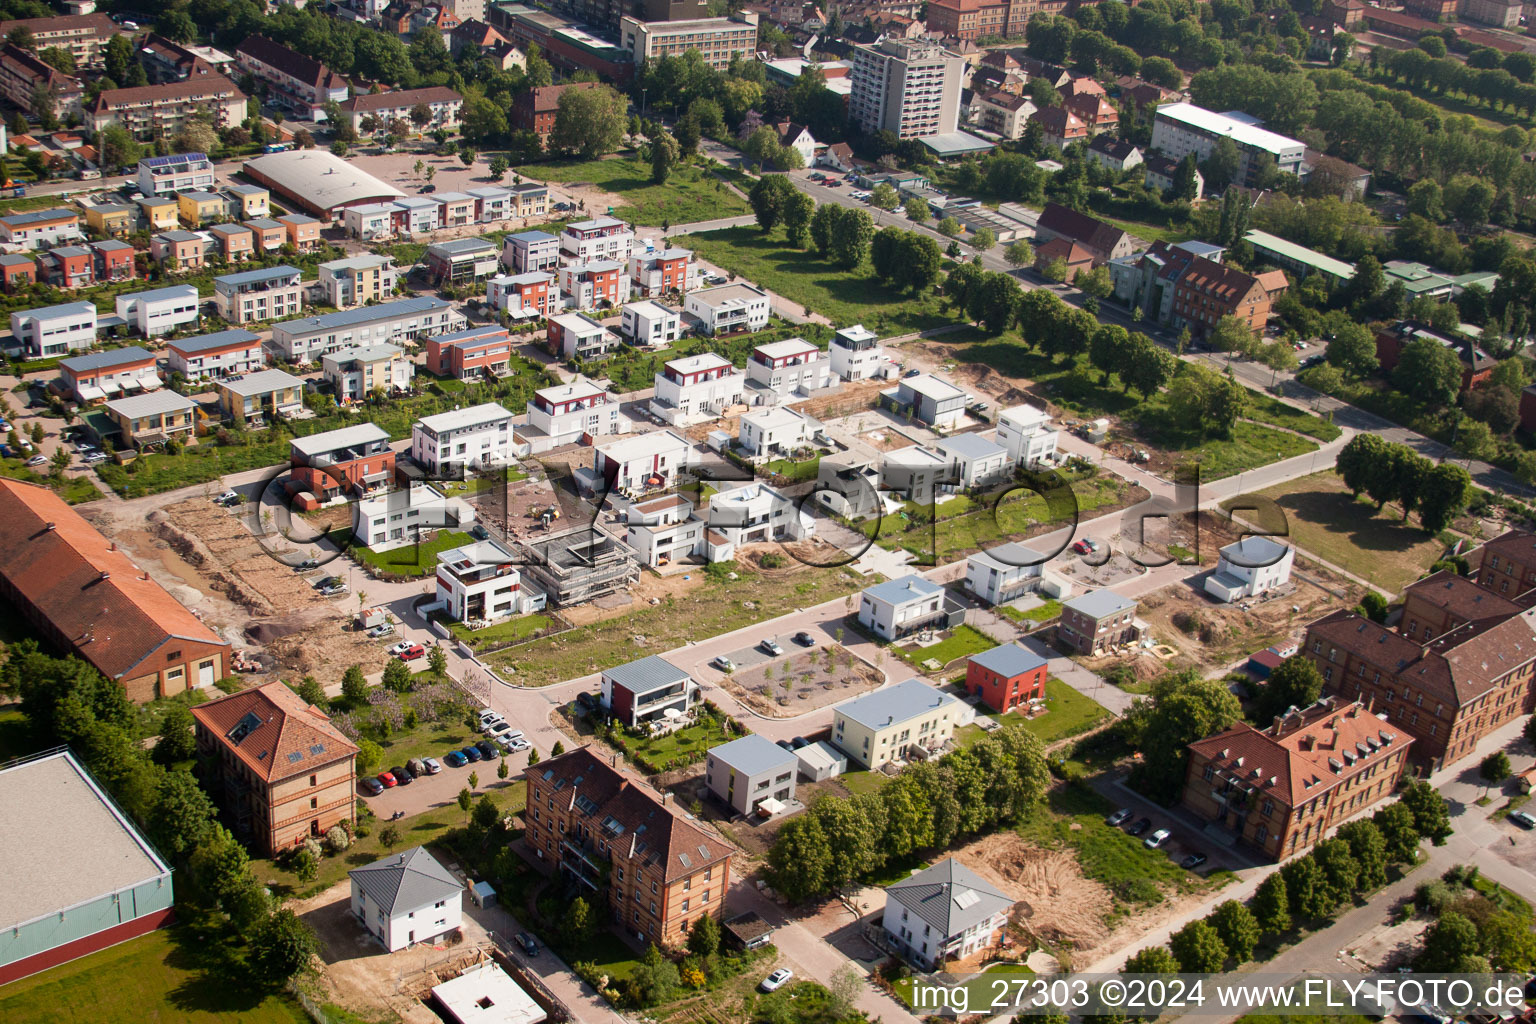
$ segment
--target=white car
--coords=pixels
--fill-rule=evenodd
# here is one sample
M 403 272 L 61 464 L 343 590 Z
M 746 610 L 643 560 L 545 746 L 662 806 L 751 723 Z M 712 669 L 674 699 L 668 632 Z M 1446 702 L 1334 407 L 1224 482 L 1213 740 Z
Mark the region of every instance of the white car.
M 1167 829 L 1159 829 L 1143 840 L 1144 844 L 1147 848 L 1154 849 L 1161 847 L 1165 841 L 1171 837 L 1171 832 Z
M 226 503 L 235 501 L 239 499 L 239 495 L 234 490 L 227 490 L 213 499 L 217 503 Z
M 487 730 L 493 725 L 504 721 L 503 715 L 490 708 L 484 708 L 479 711 L 478 716 L 482 730 Z
M 442 765 L 436 758 L 428 757 L 423 759 L 423 764 L 428 775 L 434 775 L 442 772 Z
M 408 640 L 402 640 L 393 645 L 388 648 L 386 653 L 390 656 L 397 656 L 415 646 L 413 641 Z
M 759 988 L 764 992 L 773 992 L 780 988 L 793 977 L 793 972 L 786 968 L 781 968 L 774 971 L 761 982 Z
M 508 723 L 499 718 L 484 725 L 483 730 L 486 736 L 494 740 L 502 739 L 514 733 L 520 734 Z
M 47 464 L 50 460 L 46 457 L 41 455 L 36 455 L 26 461 L 25 465 L 28 467 L 37 467 Z
M 733 661 L 729 658 L 722 655 L 712 659 L 711 664 L 720 671 L 727 673 L 733 673 L 736 667 Z

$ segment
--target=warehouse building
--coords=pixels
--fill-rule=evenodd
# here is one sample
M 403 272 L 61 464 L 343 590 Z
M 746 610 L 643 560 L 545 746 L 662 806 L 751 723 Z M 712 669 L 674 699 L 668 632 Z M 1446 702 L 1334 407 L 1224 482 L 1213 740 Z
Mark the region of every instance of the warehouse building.
M 309 149 L 264 155 L 250 160 L 244 166 L 244 172 L 254 180 L 299 208 L 328 223 L 339 218 L 346 208 L 404 198 L 404 194 L 391 185 L 324 150 Z

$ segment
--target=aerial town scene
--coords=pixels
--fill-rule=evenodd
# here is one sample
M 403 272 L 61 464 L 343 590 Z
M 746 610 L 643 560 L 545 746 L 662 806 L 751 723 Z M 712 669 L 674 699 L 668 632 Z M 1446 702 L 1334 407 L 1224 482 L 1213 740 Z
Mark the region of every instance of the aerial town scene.
M 1536 347 L 1536 13 L 1510 0 L 167 0 L 0 0 L 0 1022 L 7 1024 L 868 1024 L 1173 1021 L 1188 1005 L 1107 1001 L 1105 979 L 1265 978 L 1276 987 L 1200 1009 L 1215 1024 L 1536 1024 Z M 1508 996 L 1317 1002 L 1309 979 L 1464 977 L 1503 979 Z M 1096 1003 L 976 1002 L 979 980 L 1008 990 L 1091 977 Z

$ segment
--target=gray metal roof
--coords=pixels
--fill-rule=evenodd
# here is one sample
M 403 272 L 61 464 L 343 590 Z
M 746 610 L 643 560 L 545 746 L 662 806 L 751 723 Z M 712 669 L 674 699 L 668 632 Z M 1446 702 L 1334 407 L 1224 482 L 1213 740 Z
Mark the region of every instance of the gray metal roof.
M 1090 592 L 1064 602 L 1063 608 L 1077 612 L 1095 620 L 1103 619 L 1135 608 L 1136 602 L 1106 588 Z
M 120 413 L 129 418 L 187 411 L 195 408 L 195 403 L 173 391 L 161 390 L 107 402 L 106 408 Z
M 936 446 L 947 454 L 957 457 L 974 460 L 990 457 L 1000 454 L 1006 455 L 1006 448 L 975 433 L 962 433 L 940 440 Z
M 795 768 L 799 763 L 795 753 L 786 750 L 761 735 L 752 734 L 708 750 L 708 756 L 749 777 L 771 772 L 783 767 Z
M 239 342 L 251 342 L 260 340 L 260 335 L 241 329 L 230 329 L 195 337 L 170 341 L 168 346 L 186 354 L 193 354 L 211 349 L 224 347 Z
M 622 686 L 636 694 L 643 693 L 689 679 L 690 675 L 659 656 L 654 655 L 603 671 L 611 683 Z
M 1047 664 L 1046 660 L 1035 653 L 1015 643 L 1008 643 L 972 656 L 969 661 L 992 671 L 1005 678 L 1012 678 Z
M 236 395 L 244 397 L 264 394 L 286 387 L 302 387 L 305 381 L 276 368 L 262 370 L 246 374 L 235 380 L 223 380 L 218 382 L 218 386 Z
M 878 690 L 836 706 L 833 711 L 872 730 L 877 730 L 912 719 L 937 707 L 958 703 L 957 698 L 941 691 L 916 677 L 901 683 Z
M 397 911 L 410 912 L 462 894 L 463 885 L 423 847 L 419 846 L 348 872 L 352 882 L 376 905 L 392 917 Z
M 930 597 L 943 591 L 943 587 L 918 575 L 914 574 L 868 587 L 863 593 L 871 599 L 894 605 L 900 605 L 917 598 Z
M 1016 542 L 1009 542 L 971 555 L 968 560 L 977 562 L 1000 571 L 1006 571 L 1023 568 L 1040 568 L 1049 560 L 1046 554 Z
M 1220 549 L 1221 557 L 1239 566 L 1246 568 L 1262 567 L 1276 564 L 1290 551 L 1289 547 L 1270 538 L 1256 535 L 1251 535 Z
M 299 269 L 288 265 L 280 265 L 272 267 L 258 269 L 225 275 L 213 279 L 215 284 L 222 283 L 235 286 L 300 275 Z
M 390 436 L 388 432 L 374 423 L 364 423 L 292 439 L 289 446 L 300 454 L 311 456 L 378 441 L 388 441 Z
M 286 335 L 304 335 L 316 331 L 335 329 L 389 320 L 398 317 L 432 312 L 449 307 L 450 303 L 433 296 L 417 296 L 382 304 L 300 319 L 279 322 L 273 325 L 274 332 Z
M 948 859 L 886 888 L 887 898 L 893 899 L 937 930 L 942 938 L 952 937 L 1012 907 L 1015 902 L 953 858 Z
M 93 353 L 61 360 L 59 366 L 76 373 L 154 359 L 153 354 L 140 347 L 134 346 Z

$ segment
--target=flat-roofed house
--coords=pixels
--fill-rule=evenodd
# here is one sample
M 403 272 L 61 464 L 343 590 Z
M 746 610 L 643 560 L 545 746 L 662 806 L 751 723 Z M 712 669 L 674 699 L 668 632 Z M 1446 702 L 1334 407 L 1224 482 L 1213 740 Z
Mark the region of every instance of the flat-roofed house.
M 1015 708 L 1044 698 L 1048 667 L 1047 661 L 1038 654 L 1016 643 L 1009 643 L 972 656 L 968 659 L 965 687 L 968 694 L 977 695 L 983 704 L 998 713 L 1005 713 Z
M 232 329 L 200 336 L 167 341 L 168 368 L 190 380 L 224 377 L 233 374 L 243 374 L 262 368 L 267 361 L 259 335 L 243 329 Z
M 132 346 L 62 359 L 59 364 L 60 380 L 69 396 L 83 406 L 124 394 L 159 388 L 163 384 L 157 372 L 155 355 L 140 347 Z
M 437 376 L 465 380 L 477 379 L 484 376 L 498 378 L 509 374 L 512 344 L 509 330 L 498 325 L 488 325 L 428 338 L 425 343 L 425 367 Z
M 893 641 L 926 628 L 942 628 L 949 623 L 944 587 L 915 573 L 866 588 L 861 595 L 858 614 L 858 623 L 882 640 Z
M 766 292 L 746 283 L 734 283 L 690 292 L 685 299 L 685 311 L 699 320 L 704 334 L 715 335 L 760 330 L 768 325 L 771 305 Z
M 200 320 L 200 301 L 197 287 L 190 285 L 175 285 L 167 287 L 117 296 L 115 300 L 116 312 L 133 330 L 146 337 L 156 337 L 177 331 Z
M 513 460 L 513 415 L 496 402 L 482 404 L 424 417 L 412 425 L 411 458 L 435 479 L 459 475 L 466 470 L 509 465 Z
M 623 416 L 620 405 L 606 388 L 597 382 L 578 376 L 572 382 L 538 390 L 527 409 L 528 423 L 517 428 L 520 435 L 530 442 L 537 452 L 582 440 L 620 434 L 629 428 L 628 418 Z
M 13 312 L 10 318 L 11 332 L 26 353 L 33 358 L 46 358 L 60 356 L 92 347 L 96 341 L 98 319 L 96 305 L 88 302 L 76 302 Z
M 721 415 L 729 408 L 742 404 L 746 378 L 729 360 L 714 352 L 704 352 L 668 361 L 654 377 L 655 391 L 649 407 L 653 414 L 672 426 L 684 426 Z
M 0 243 L 36 250 L 85 239 L 80 227 L 78 212 L 67 208 L 53 208 L 0 216 Z
M 1057 637 L 1077 652 L 1092 656 L 1111 650 L 1125 643 L 1139 640 L 1142 634 L 1142 626 L 1135 618 L 1137 602 L 1106 588 L 1092 591 L 1064 602 L 1061 617 L 1057 627 Z
M 303 412 L 304 381 L 278 369 L 265 369 L 233 379 L 223 379 L 214 383 L 222 418 L 243 428 L 256 428 Z
M 196 426 L 197 406 L 190 400 L 168 389 L 108 401 L 104 409 L 121 436 L 120 443 L 140 449 L 159 447 L 172 440 L 186 440 L 193 436 Z
M 746 364 L 746 393 L 752 397 L 754 404 L 772 404 L 797 396 L 805 396 L 827 387 L 830 379 L 830 365 L 824 352 L 814 344 L 801 337 L 756 345 Z
M 908 413 L 915 419 L 935 429 L 945 430 L 954 428 L 965 415 L 965 409 L 970 399 L 967 393 L 946 380 L 930 374 L 921 375 L 901 379 L 896 388 L 882 393 L 882 401 L 892 406 L 900 413 Z
M 317 269 L 319 285 L 329 304 L 340 309 L 366 304 L 371 301 L 381 300 L 394 293 L 398 276 L 393 257 L 386 255 L 362 254 L 349 258 L 321 263 Z
M 871 770 L 878 770 L 890 762 L 935 755 L 951 740 L 955 727 L 961 723 L 963 703 L 956 698 L 915 677 L 904 682 L 883 688 L 834 706 L 831 742 L 861 766 Z
M 606 670 L 601 673 L 602 705 L 620 722 L 632 729 L 663 718 L 668 709 L 686 713 L 701 701 L 701 690 L 688 673 L 660 656 L 652 656 Z
M 996 437 L 999 444 L 1003 445 L 1012 464 L 1032 468 L 1055 460 L 1060 431 L 1050 427 L 1049 413 L 1027 403 L 1000 411 L 998 416 Z
M 276 320 L 301 313 L 304 291 L 301 272 L 294 266 L 280 265 L 216 277 L 213 282 L 215 307 L 227 322 L 238 324 Z
M 399 346 L 387 343 L 353 347 L 329 353 L 322 357 L 322 379 L 330 383 L 340 404 L 348 405 L 365 400 L 376 391 L 390 397 L 411 392 L 415 364 Z
M 784 809 L 795 797 L 799 761 L 795 754 L 761 735 L 751 734 L 710 749 L 706 756 L 705 781 L 710 792 L 737 813 L 750 816 L 758 813 L 766 801 L 775 801 L 777 811 Z
M 1047 555 L 1016 542 L 1009 542 L 968 556 L 965 581 L 966 589 L 990 605 L 1003 605 L 1040 588 Z
M 395 476 L 396 458 L 390 443 L 390 434 L 374 423 L 362 423 L 351 426 L 291 439 L 288 490 L 298 496 L 294 502 L 304 511 L 345 495 L 367 494 L 389 485 Z
M 562 359 L 580 362 L 589 362 L 605 358 L 622 344 L 620 337 L 601 323 L 584 313 L 568 312 L 547 317 L 546 342 L 552 354 Z

